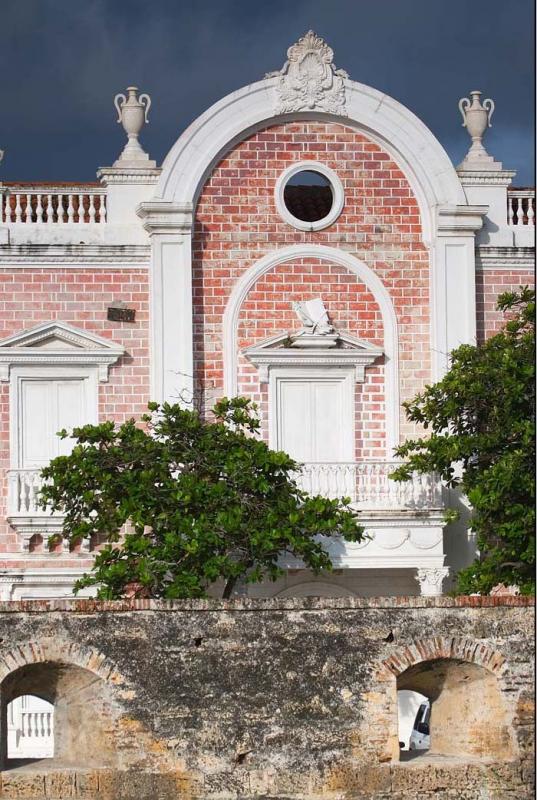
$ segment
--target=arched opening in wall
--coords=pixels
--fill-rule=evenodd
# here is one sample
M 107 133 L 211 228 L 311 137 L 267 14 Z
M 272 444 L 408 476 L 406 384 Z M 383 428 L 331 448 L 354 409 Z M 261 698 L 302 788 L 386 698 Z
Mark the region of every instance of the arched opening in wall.
M 411 749 L 399 751 L 401 760 L 407 760 L 422 756 L 450 756 L 468 759 L 507 759 L 513 750 L 506 711 L 496 675 L 479 664 L 455 659 L 442 658 L 420 662 L 405 670 L 397 679 L 398 698 L 403 692 L 420 694 L 424 699 L 417 710 L 409 740 L 414 745 Z
M 54 662 L 42 662 L 23 666 L 8 675 L 1 684 L 2 768 L 9 769 L 18 767 L 29 761 L 48 759 L 54 766 L 99 768 L 114 766 L 116 762 L 114 701 L 110 693 L 110 688 L 97 674 L 74 665 Z M 22 722 L 23 732 L 17 739 L 16 726 L 21 724 L 19 709 L 24 716 L 26 707 L 30 716 Z
M 22 695 L 13 699 L 7 706 L 7 756 L 8 760 L 19 759 L 40 759 L 54 757 L 54 741 L 53 737 L 54 721 L 54 705 L 46 699 L 33 695 Z

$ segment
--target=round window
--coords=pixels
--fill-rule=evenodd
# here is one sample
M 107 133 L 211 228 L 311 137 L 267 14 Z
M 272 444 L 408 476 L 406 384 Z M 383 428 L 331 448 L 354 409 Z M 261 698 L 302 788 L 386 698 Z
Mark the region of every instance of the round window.
M 341 212 L 344 201 L 343 186 L 336 174 L 322 163 L 310 161 L 303 161 L 290 167 L 280 175 L 275 188 L 275 199 L 277 208 L 280 214 L 287 223 L 300 230 L 313 231 L 328 227 L 335 221 Z
M 331 184 L 327 177 L 316 171 L 310 170 L 302 170 L 290 177 L 284 188 L 284 203 L 290 214 L 297 219 L 306 222 L 316 222 L 328 216 L 332 208 L 334 198 Z

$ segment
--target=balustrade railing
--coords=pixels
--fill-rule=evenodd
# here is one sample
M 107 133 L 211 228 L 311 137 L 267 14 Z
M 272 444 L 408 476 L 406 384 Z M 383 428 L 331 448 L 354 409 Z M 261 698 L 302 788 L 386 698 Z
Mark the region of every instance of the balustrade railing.
M 52 712 L 36 711 L 22 711 L 20 718 L 20 734 L 22 737 L 35 738 L 47 738 L 51 736 L 53 731 L 53 716 Z
M 438 477 L 433 474 L 413 474 L 412 479 L 405 482 L 394 481 L 389 476 L 401 462 L 393 461 L 366 461 L 362 462 L 305 463 L 298 476 L 299 486 L 310 493 L 332 498 L 347 497 L 360 508 L 373 510 L 394 509 L 417 509 L 438 508 L 442 507 L 442 487 Z M 39 469 L 15 469 L 8 472 L 8 513 L 9 517 L 24 516 L 49 515 L 39 506 L 38 497 L 42 482 Z
M 2 195 L 1 220 L 7 225 L 22 224 L 56 225 L 101 224 L 106 223 L 106 188 L 80 185 L 67 187 L 11 186 L 3 184 Z
M 19 515 L 24 516 L 31 515 L 48 514 L 40 506 L 38 500 L 38 493 L 42 486 L 42 478 L 38 469 L 13 469 L 8 472 L 8 516 Z
M 312 494 L 319 494 L 329 498 L 348 497 L 355 506 L 364 510 L 425 509 L 442 507 L 442 484 L 436 475 L 414 473 L 410 481 L 400 482 L 393 480 L 389 476 L 401 462 L 391 461 L 365 461 L 344 463 L 307 463 L 303 465 L 298 478 L 299 486 Z
M 509 226 L 535 226 L 535 188 L 513 188 L 508 190 L 508 200 L 507 217 Z

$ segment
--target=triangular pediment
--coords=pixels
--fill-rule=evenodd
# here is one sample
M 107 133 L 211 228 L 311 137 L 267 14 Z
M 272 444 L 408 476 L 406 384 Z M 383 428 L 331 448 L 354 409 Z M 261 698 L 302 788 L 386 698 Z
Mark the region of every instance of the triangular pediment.
M 283 367 L 295 370 L 311 367 L 320 367 L 327 370 L 335 368 L 354 368 L 357 381 L 362 382 L 365 378 L 365 369 L 385 353 L 382 348 L 370 342 L 359 339 L 347 333 L 310 334 L 298 331 L 278 334 L 243 350 L 243 355 L 258 368 L 260 381 L 267 382 L 270 369 L 274 367 Z
M 61 321 L 51 321 L 20 332 L 0 341 L 0 381 L 9 381 L 11 368 L 15 366 L 90 365 L 98 368 L 99 380 L 105 382 L 108 378 L 108 368 L 124 354 L 125 349 L 122 345 L 93 333 L 77 328 Z
M 292 331 L 278 334 L 245 349 L 243 353 L 247 358 L 251 353 L 282 349 L 303 349 L 300 344 L 309 340 L 316 349 L 359 350 L 378 356 L 383 354 L 382 348 L 366 340 L 359 339 L 347 333 L 341 333 L 317 335 L 305 334 L 301 336 L 301 331 Z
M 108 350 L 116 352 L 124 350 L 122 346 L 88 331 L 82 330 L 60 321 L 54 321 L 41 324 L 33 328 L 24 330 L 5 339 L 0 341 L 0 352 L 13 348 L 39 348 L 49 350 L 60 351 L 76 349 L 89 350 Z

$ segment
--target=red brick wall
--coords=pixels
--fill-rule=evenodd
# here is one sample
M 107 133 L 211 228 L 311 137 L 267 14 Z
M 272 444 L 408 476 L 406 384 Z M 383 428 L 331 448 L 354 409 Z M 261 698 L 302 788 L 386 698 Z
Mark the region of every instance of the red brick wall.
M 504 314 L 496 309 L 498 295 L 508 291 L 518 291 L 520 287 L 525 285 L 534 286 L 535 278 L 533 271 L 529 270 L 498 269 L 486 269 L 476 272 L 476 303 L 477 325 L 477 340 L 481 342 L 498 332 L 505 321 Z
M 394 303 L 399 329 L 401 399 L 410 398 L 430 376 L 429 315 L 429 256 L 422 242 L 419 208 L 404 174 L 385 151 L 362 134 L 340 124 L 295 122 L 266 128 L 237 145 L 217 164 L 201 193 L 196 213 L 193 251 L 195 375 L 215 397 L 223 391 L 222 316 L 234 283 L 252 264 L 271 251 L 291 244 L 316 243 L 345 249 L 368 264 L 382 280 Z M 347 269 L 312 260 L 277 267 L 259 281 L 249 294 L 240 315 L 240 347 L 300 325 L 290 308 L 291 300 L 321 295 L 340 329 L 379 342 L 382 336 L 377 306 L 363 285 Z M 299 231 L 282 220 L 275 207 L 274 188 L 280 173 L 296 161 L 318 160 L 337 172 L 345 190 L 344 211 L 332 226 L 313 233 Z M 368 421 L 380 425 L 368 444 L 357 442 L 358 452 L 374 454 L 374 442 L 381 444 L 383 420 L 378 418 L 379 392 L 365 386 L 360 402 L 367 402 Z M 248 388 L 263 401 L 251 369 L 242 363 L 242 391 Z M 367 382 L 379 380 L 383 367 L 370 369 Z M 403 419 L 403 432 L 412 430 Z
M 144 412 L 149 398 L 149 339 L 148 329 L 149 313 L 148 274 L 146 269 L 45 269 L 37 268 L 0 270 L 0 339 L 51 320 L 61 320 L 74 326 L 113 340 L 126 348 L 126 355 L 109 370 L 109 382 L 99 384 L 99 415 L 102 420 L 109 419 L 119 422 Z M 0 551 L 19 550 L 17 536 L 5 520 L 5 499 L 8 490 L 5 470 L 9 469 L 9 383 L 0 383 Z M 110 322 L 106 319 L 107 308 L 113 300 L 121 299 L 137 310 L 135 323 Z

